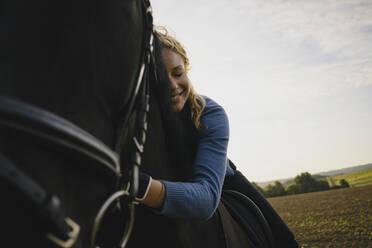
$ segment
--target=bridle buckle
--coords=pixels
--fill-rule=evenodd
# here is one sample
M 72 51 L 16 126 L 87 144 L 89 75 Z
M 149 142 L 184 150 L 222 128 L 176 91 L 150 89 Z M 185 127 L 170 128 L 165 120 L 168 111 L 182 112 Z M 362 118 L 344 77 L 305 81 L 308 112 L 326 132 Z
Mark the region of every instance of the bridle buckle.
M 65 220 L 67 224 L 71 229 L 71 230 L 68 235 L 69 237 L 69 239 L 65 240 L 63 240 L 59 238 L 55 235 L 51 233 L 49 233 L 47 234 L 47 238 L 60 247 L 65 248 L 70 248 L 73 246 L 77 239 L 79 235 L 80 230 L 80 226 L 75 222 L 71 219 L 67 217 Z

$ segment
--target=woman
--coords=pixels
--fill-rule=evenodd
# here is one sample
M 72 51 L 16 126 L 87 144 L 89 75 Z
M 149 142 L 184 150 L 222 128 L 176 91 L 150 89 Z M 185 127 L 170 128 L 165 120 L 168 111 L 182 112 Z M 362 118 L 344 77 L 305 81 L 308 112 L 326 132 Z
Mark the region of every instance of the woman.
M 189 67 L 189 62 L 184 49 L 180 43 L 172 37 L 166 32 L 157 32 L 159 38 L 163 46 L 162 55 L 168 74 L 171 84 L 171 98 L 173 110 L 178 112 L 182 110 L 186 104 L 190 104 L 194 126 L 199 130 L 200 136 L 194 166 L 194 175 L 191 182 L 173 182 L 154 180 L 150 180 L 147 194 L 143 197 L 139 201 L 147 206 L 160 209 L 161 214 L 178 218 L 207 219 L 213 214 L 219 203 L 225 174 L 233 175 L 234 173 L 227 163 L 227 148 L 229 136 L 229 129 L 227 116 L 222 107 L 209 98 L 198 95 L 193 89 L 187 74 Z
M 182 45 L 163 28 L 157 34 L 163 46 L 162 55 L 171 84 L 171 98 L 173 110 L 177 112 L 181 112 L 187 103 L 190 107 L 192 121 L 199 133 L 199 137 L 192 178 L 191 182 L 171 182 L 163 180 L 156 180 L 141 172 L 140 177 L 140 195 L 137 200 L 149 207 L 156 209 L 162 214 L 177 218 L 184 218 L 204 220 L 212 216 L 220 201 L 222 188 L 237 190 L 243 194 L 248 196 L 258 205 L 268 221 L 274 234 L 278 247 L 298 247 L 291 232 L 265 199 L 240 172 L 231 167 L 235 167 L 227 158 L 227 149 L 229 138 L 229 125 L 227 116 L 223 108 L 210 98 L 199 95 L 195 92 L 188 77 L 189 63 L 186 52 Z

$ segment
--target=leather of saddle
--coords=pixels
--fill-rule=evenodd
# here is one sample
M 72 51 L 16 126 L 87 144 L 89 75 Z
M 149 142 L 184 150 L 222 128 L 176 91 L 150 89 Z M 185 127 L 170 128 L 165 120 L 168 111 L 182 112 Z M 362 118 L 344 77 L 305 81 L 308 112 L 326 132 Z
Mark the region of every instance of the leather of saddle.
M 231 215 L 224 205 L 224 204 L 220 203 L 218 207 L 217 211 L 220 216 L 221 220 L 221 223 L 224 235 L 225 243 L 226 248 L 247 247 L 247 248 L 251 247 L 253 248 L 254 246 L 249 245 L 251 242 L 246 234 L 244 230 L 239 224 Z

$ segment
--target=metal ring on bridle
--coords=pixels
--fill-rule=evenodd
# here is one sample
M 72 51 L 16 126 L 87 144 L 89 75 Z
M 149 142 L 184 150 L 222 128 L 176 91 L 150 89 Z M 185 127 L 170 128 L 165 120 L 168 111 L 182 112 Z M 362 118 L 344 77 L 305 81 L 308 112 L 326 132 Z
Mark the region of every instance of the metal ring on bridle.
M 146 10 L 146 14 L 152 14 L 152 8 L 150 5 Z
M 91 248 L 97 248 L 95 247 L 96 237 L 98 232 L 101 224 L 101 222 L 105 214 L 108 209 L 114 202 L 121 197 L 125 196 L 129 196 L 129 194 L 127 190 L 120 190 L 111 195 L 105 202 L 100 209 L 97 214 L 93 225 L 91 237 Z M 132 231 L 134 222 L 134 203 L 132 202 L 130 203 L 129 204 L 129 210 L 130 212 L 129 217 L 130 219 L 126 223 L 125 229 L 123 235 L 120 245 L 121 248 L 125 247 L 128 241 Z

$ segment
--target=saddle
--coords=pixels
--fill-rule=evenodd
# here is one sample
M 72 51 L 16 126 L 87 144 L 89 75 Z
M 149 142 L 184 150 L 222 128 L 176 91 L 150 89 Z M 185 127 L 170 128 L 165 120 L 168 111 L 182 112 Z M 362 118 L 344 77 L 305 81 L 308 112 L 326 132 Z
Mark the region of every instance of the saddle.
M 220 204 L 217 210 L 220 216 L 225 239 L 226 246 L 227 248 L 238 247 L 251 247 L 274 248 L 274 241 L 269 224 L 268 223 L 257 205 L 248 197 L 234 190 L 223 190 L 221 201 L 224 204 Z

